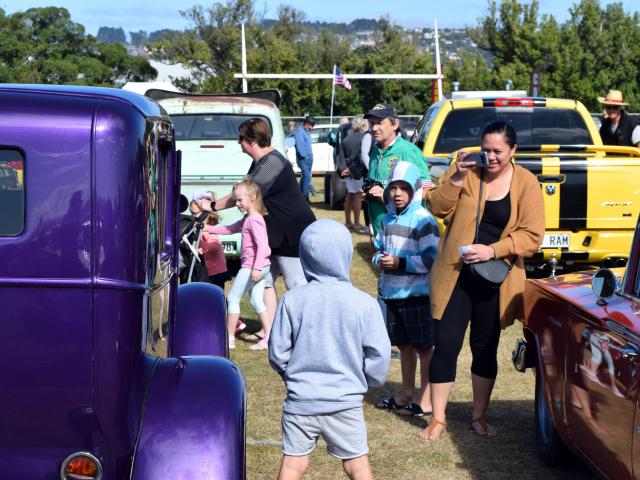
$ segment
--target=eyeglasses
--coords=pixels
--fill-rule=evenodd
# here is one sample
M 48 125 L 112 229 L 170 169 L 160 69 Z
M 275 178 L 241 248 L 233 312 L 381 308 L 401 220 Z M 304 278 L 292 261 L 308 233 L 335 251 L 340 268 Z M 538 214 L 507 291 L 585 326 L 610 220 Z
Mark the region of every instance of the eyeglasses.
M 621 107 L 617 105 L 606 105 L 605 108 L 607 110 L 619 110 Z

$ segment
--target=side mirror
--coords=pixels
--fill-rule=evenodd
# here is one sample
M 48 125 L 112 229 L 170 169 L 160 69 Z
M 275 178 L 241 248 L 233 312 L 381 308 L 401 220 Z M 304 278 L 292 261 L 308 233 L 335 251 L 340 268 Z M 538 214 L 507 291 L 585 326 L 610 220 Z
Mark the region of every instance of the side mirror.
M 439 179 L 445 174 L 449 167 L 451 159 L 447 157 L 443 158 L 439 157 L 425 157 L 425 159 L 429 168 L 429 172 L 432 180 L 435 185 Z
M 611 270 L 605 268 L 601 268 L 592 276 L 592 289 L 594 293 L 598 298 L 597 304 L 602 306 L 607 304 L 607 300 L 611 299 L 614 295 L 617 289 L 617 280 L 614 274 Z
M 180 194 L 179 199 L 179 212 L 182 213 L 186 211 L 189 207 L 190 203 L 188 199 L 184 194 Z

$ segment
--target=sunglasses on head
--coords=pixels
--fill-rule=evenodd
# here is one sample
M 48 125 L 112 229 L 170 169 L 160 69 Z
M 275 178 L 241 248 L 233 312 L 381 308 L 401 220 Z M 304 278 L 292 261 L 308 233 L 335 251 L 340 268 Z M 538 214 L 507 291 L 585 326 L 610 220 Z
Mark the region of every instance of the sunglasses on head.
M 620 106 L 616 105 L 607 105 L 606 104 L 605 109 L 610 110 L 617 110 L 621 108 Z

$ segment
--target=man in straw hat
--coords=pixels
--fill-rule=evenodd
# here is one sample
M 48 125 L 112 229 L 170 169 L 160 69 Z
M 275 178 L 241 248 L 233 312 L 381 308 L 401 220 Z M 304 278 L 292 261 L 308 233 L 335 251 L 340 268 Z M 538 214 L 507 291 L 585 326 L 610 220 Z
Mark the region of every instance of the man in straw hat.
M 605 105 L 606 118 L 603 123 L 600 129 L 600 133 L 604 145 L 640 146 L 640 127 L 635 119 L 623 111 L 622 107 L 629 104 L 624 102 L 622 92 L 618 90 L 610 90 L 605 97 L 598 97 L 598 102 Z

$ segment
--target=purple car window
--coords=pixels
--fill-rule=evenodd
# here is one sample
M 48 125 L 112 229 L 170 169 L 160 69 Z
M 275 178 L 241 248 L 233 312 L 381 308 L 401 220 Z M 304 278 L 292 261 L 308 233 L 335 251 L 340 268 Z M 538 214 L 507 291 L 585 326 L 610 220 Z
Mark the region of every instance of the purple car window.
M 22 153 L 16 150 L 5 149 L 0 151 L 0 236 L 16 236 L 20 234 L 24 227 L 25 218 L 24 220 L 25 198 L 23 177 L 24 159 Z

